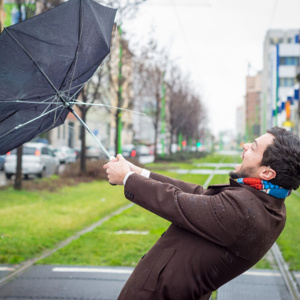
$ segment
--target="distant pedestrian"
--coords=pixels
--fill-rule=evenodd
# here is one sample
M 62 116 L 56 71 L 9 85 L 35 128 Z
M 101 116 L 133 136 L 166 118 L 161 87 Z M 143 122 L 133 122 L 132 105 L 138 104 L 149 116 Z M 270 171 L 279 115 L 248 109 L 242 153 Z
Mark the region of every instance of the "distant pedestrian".
M 120 293 L 119 300 L 207 300 L 213 291 L 250 268 L 260 260 L 272 246 L 284 228 L 286 218 L 285 199 L 290 194 L 292 189 L 298 189 L 300 182 L 300 140 L 295 134 L 282 128 L 274 127 L 251 143 L 243 145 L 242 164 L 237 166 L 230 174 L 230 184 L 209 186 L 206 190 L 201 186 L 166 177 L 140 168 L 128 162 L 119 154 L 115 160 L 104 165 L 110 182 L 119 185 L 124 184 L 125 196 L 131 201 L 173 223 L 145 256 L 140 261 Z

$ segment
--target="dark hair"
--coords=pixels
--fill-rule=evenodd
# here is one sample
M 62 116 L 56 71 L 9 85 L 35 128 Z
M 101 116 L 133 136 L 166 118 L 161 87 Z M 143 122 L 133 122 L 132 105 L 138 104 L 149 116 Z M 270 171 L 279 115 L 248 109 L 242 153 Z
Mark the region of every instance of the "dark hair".
M 290 131 L 283 128 L 278 127 L 274 127 L 266 131 L 271 134 L 275 137 L 272 144 L 267 147 L 263 154 L 263 157 L 261 163 L 262 166 L 270 166 L 276 173 L 276 177 L 269 181 L 273 184 L 275 184 L 287 189 L 297 189 L 300 184 L 300 138 Z

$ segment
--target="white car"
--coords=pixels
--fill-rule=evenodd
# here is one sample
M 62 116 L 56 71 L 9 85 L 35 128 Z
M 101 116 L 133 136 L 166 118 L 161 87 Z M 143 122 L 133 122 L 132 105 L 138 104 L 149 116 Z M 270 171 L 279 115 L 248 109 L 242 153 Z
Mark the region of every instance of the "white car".
M 103 157 L 101 149 L 100 150 L 99 146 L 87 146 L 86 149 L 85 156 L 86 158 L 95 159 L 101 159 L 99 158 Z
M 39 143 L 27 143 L 23 145 L 22 166 L 22 173 L 27 179 L 29 175 L 34 175 L 38 177 L 42 177 L 49 176 L 57 172 L 58 169 L 57 160 L 53 152 L 49 146 L 45 144 Z M 5 162 L 4 167 L 4 171 L 7 179 L 9 179 L 16 174 L 17 148 L 7 153 Z
M 59 160 L 60 163 L 71 163 L 76 162 L 77 156 L 76 151 L 73 149 L 69 147 L 65 146 L 61 147 L 55 148 L 54 149 L 55 154 Z

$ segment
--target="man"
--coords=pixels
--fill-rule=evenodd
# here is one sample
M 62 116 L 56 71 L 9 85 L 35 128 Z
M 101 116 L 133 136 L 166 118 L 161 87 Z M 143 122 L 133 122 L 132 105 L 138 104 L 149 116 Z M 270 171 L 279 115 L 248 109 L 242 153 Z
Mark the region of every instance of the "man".
M 166 219 L 172 223 L 168 229 L 145 256 L 140 261 L 120 293 L 119 300 L 208 300 L 212 292 L 224 284 L 247 270 L 258 262 L 272 246 L 284 228 L 286 216 L 284 201 L 291 191 L 299 187 L 300 179 L 300 139 L 292 133 L 276 126 L 252 143 L 243 145 L 242 162 L 231 174 L 230 184 L 210 186 L 207 190 L 200 186 L 173 179 L 144 170 L 128 162 L 119 154 L 115 160 L 104 165 L 110 182 L 116 184 L 124 184 L 125 195 L 129 200 Z

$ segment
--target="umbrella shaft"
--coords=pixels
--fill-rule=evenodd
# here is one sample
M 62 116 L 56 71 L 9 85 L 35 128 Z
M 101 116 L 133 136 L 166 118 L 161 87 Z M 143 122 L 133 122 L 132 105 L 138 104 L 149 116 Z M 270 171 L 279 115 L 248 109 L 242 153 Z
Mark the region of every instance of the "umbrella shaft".
M 68 107 L 68 108 L 74 115 L 77 119 L 85 128 L 91 135 L 98 144 L 102 150 L 107 156 L 111 161 L 114 157 L 109 154 L 109 153 L 102 144 L 99 140 L 93 133 L 90 129 L 86 124 L 73 109 L 72 107 Z

